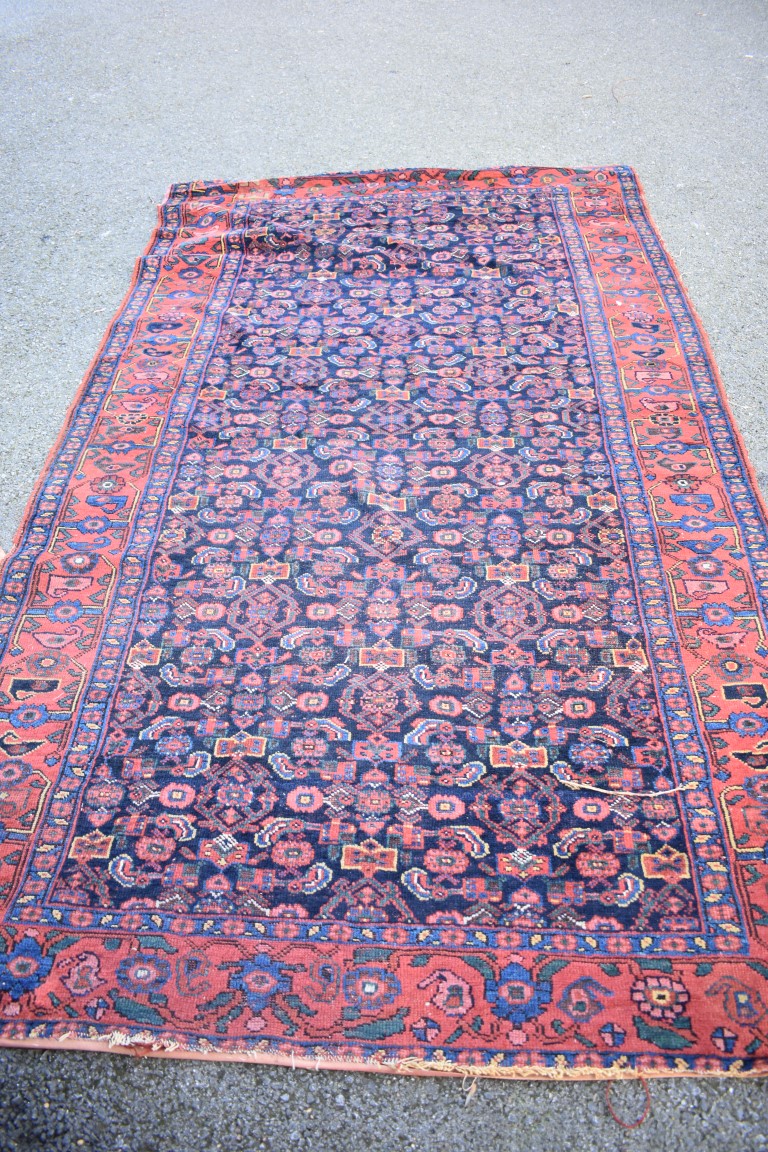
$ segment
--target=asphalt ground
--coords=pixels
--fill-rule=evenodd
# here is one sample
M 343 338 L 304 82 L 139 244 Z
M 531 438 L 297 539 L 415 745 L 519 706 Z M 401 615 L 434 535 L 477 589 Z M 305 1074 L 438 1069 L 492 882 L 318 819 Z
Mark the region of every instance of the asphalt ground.
M 0 548 L 8 549 L 39 471 L 104 330 L 127 290 L 135 260 L 148 242 L 158 204 L 171 182 L 409 166 L 482 167 L 517 164 L 568 166 L 633 165 L 643 182 L 651 209 L 710 337 L 735 414 L 762 486 L 768 490 L 768 420 L 766 299 L 768 9 L 763 1 L 727 0 L 251 0 L 84 1 L 0 0 L 0 296 Z M 461 1082 L 77 1053 L 0 1050 L 0 1149 L 90 1152 L 238 1152 L 246 1149 L 389 1152 L 416 1149 L 558 1152 L 641 1149 L 758 1152 L 768 1148 L 768 1082 L 694 1079 L 652 1082 L 652 1114 L 642 1128 L 626 1133 L 608 1116 L 602 1084 L 481 1083 L 471 1095 Z M 631 1120 L 643 1111 L 642 1089 L 629 1081 L 613 1088 L 614 1107 Z

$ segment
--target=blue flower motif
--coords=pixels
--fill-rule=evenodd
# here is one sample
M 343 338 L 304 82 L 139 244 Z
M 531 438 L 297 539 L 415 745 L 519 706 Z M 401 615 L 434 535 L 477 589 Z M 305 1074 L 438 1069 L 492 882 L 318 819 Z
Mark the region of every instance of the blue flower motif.
M 266 1008 L 271 998 L 276 994 L 290 991 L 290 978 L 285 975 L 282 967 L 265 954 L 258 954 L 254 959 L 244 961 L 238 971 L 234 972 L 230 978 L 230 987 L 244 993 L 248 1005 L 254 1013 L 259 1014 Z
M 343 980 L 343 992 L 346 999 L 361 1010 L 369 1012 L 376 1011 L 394 1002 L 401 991 L 400 981 L 393 973 L 382 967 L 368 965 L 355 968 L 345 974 Z
M 8 992 L 12 1000 L 18 1000 L 24 992 L 28 992 L 36 988 L 49 973 L 53 965 L 53 957 L 43 956 L 39 943 L 33 937 L 24 937 L 8 954 L 0 955 L 0 992 Z
M 764 735 L 768 730 L 768 719 L 754 712 L 735 713 L 730 716 L 728 722 L 730 728 L 742 737 L 758 737 Z
M 538 1016 L 545 1006 L 551 1002 L 552 985 L 550 980 L 536 980 L 530 971 L 517 962 L 513 962 L 504 967 L 499 977 L 498 981 L 486 978 L 485 985 L 486 997 L 494 1014 L 517 1025 Z
M 98 562 L 99 558 L 98 554 L 82 552 L 83 551 L 68 554 L 61 557 L 61 562 L 66 570 L 73 573 L 82 573 L 87 572 L 93 568 Z
M 53 622 L 67 623 L 68 624 L 77 621 L 83 614 L 83 610 L 82 603 L 78 600 L 69 600 L 67 601 L 60 601 L 48 608 L 46 612 L 47 618 Z
M 92 515 L 75 522 L 74 527 L 87 534 L 94 534 L 106 532 L 112 527 L 112 523 L 107 517 Z
M 686 443 L 678 443 L 674 441 L 663 441 L 658 444 L 658 449 L 668 455 L 681 455 L 690 449 Z
M 157 993 L 164 985 L 170 977 L 171 973 L 170 963 L 164 958 L 151 953 L 136 953 L 121 961 L 116 972 L 117 981 L 124 988 L 133 993 Z
M 721 561 L 711 556 L 691 560 L 687 562 L 689 569 L 695 574 L 707 578 L 713 578 L 721 575 L 724 567 Z
M 49 718 L 48 710 L 45 705 L 22 705 L 14 710 L 9 717 L 10 723 L 16 728 L 20 728 L 25 729 L 38 727 L 47 722 Z
M 701 615 L 705 622 L 710 626 L 729 626 L 733 624 L 735 618 L 733 612 L 726 604 L 716 603 L 707 604 L 701 605 L 700 609 Z

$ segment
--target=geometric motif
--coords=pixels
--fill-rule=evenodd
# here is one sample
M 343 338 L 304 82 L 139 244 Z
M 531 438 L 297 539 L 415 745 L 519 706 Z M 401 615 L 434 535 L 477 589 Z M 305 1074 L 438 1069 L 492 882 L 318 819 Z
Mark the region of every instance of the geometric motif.
M 51 459 L 4 571 L 0 647 L 0 1043 L 145 1044 L 311 1065 L 574 1076 L 765 1071 L 768 1009 L 768 645 L 765 640 L 766 520 L 700 330 L 648 217 L 631 170 L 509 169 L 468 173 L 422 170 L 235 184 L 178 184 Z

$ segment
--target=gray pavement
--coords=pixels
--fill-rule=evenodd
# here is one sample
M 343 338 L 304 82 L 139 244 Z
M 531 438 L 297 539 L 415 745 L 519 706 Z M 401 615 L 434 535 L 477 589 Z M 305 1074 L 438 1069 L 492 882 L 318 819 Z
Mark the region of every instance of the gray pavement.
M 121 301 L 168 183 L 195 178 L 248 178 L 379 167 L 632 164 L 645 185 L 650 207 L 708 331 L 734 411 L 764 489 L 768 489 L 768 358 L 764 314 L 768 293 L 766 100 L 768 11 L 759 0 L 208 0 L 80 0 L 0 0 L 0 211 L 4 236 L 0 253 L 0 548 L 8 548 L 39 470 L 107 323 Z M 0 1149 L 102 1152 L 234 1152 L 238 1150 L 518 1150 L 638 1149 L 758 1152 L 768 1148 L 768 1082 L 679 1080 L 653 1083 L 653 1114 L 641 1130 L 625 1134 L 607 1115 L 602 1085 L 482 1084 L 468 1101 L 460 1082 L 298 1071 L 230 1064 L 1 1050 L 0 1056 Z M 631 1117 L 643 1110 L 639 1085 L 615 1087 L 614 1103 Z

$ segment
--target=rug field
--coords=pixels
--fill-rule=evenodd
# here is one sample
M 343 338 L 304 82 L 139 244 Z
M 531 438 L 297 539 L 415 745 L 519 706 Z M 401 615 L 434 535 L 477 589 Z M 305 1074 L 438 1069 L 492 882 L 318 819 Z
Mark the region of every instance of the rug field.
M 409 170 L 172 187 L 130 290 L 80 390 L 3 569 L 0 590 L 0 1045 L 105 1049 L 358 1070 L 559 1078 L 768 1074 L 768 521 L 701 328 L 649 217 L 634 172 L 618 169 Z

